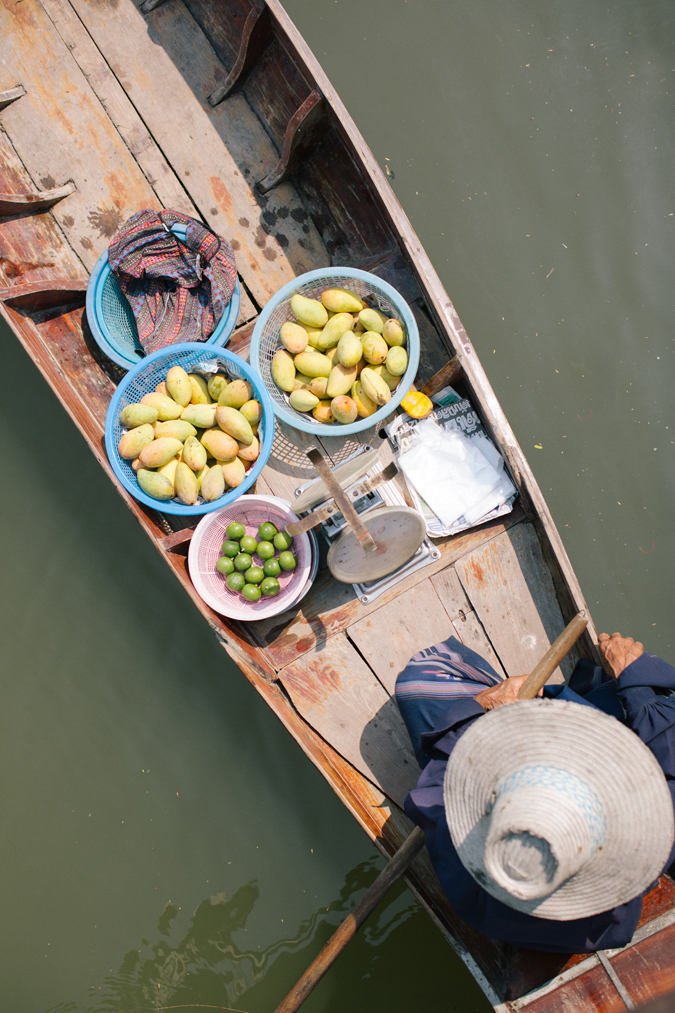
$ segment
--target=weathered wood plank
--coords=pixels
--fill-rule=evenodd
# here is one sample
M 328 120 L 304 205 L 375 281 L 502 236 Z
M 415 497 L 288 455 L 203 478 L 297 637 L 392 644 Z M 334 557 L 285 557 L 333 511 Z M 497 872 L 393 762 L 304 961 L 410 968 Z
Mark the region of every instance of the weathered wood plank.
M 431 577 L 431 582 L 439 598 L 452 621 L 455 634 L 461 643 L 475 651 L 489 663 L 500 676 L 504 678 L 504 670 L 487 635 L 466 596 L 454 567 L 447 567 L 439 573 Z
M 168 0 L 145 19 L 130 0 L 120 0 L 112 19 L 107 7 L 74 0 L 73 6 L 154 137 L 208 224 L 233 244 L 239 270 L 259 306 L 263 306 L 280 287 L 300 273 L 328 263 L 328 257 L 320 239 L 291 184 L 285 183 L 266 198 L 255 195 L 251 187 L 276 164 L 277 154 L 266 132 L 241 93 L 212 109 L 205 99 L 227 75 L 202 31 L 180 0 Z M 173 96 L 170 105 L 166 101 L 166 94 Z
M 445 640 L 456 633 L 452 623 L 430 581 L 425 580 L 349 627 L 348 636 L 375 673 L 389 694 L 393 695 L 397 676 L 415 653 Z
M 460 557 L 500 534 L 522 519 L 522 513 L 517 508 L 513 513 L 498 521 L 437 543 L 442 555 L 439 560 L 416 572 L 368 605 L 363 605 L 356 596 L 352 586 L 335 581 L 328 571 L 320 571 L 312 588 L 297 610 L 255 623 L 250 624 L 252 633 L 276 668 L 282 667 L 309 651 L 320 650 L 329 639 L 439 571 Z
M 20 4 L 3 0 L 0 4 L 0 34 L 3 39 L 3 63 L 0 69 L 0 87 L 30 80 L 30 87 L 20 101 L 9 106 L 2 112 L 3 124 L 36 188 L 46 191 L 71 178 L 78 189 L 53 208 L 54 217 L 89 270 L 121 223 L 134 212 L 144 207 L 158 207 L 157 197 L 38 0 L 24 0 Z
M 184 188 L 147 129 L 119 82 L 95 45 L 81 21 L 67 0 L 40 0 L 60 36 L 129 149 L 139 164 L 145 176 L 163 205 L 191 216 L 195 216 L 195 208 Z
M 464 589 L 508 675 L 528 673 L 565 626 L 549 571 L 544 562 L 537 537 L 531 524 L 525 523 L 516 526 L 458 561 L 456 569 Z M 572 671 L 569 656 L 562 664 L 567 675 Z M 551 681 L 562 681 L 562 674 L 558 668 Z
M 331 639 L 321 652 L 304 657 L 301 663 L 293 663 L 279 672 L 279 678 L 297 710 L 307 722 L 359 771 L 381 788 L 386 795 L 401 807 L 407 793 L 416 783 L 420 771 L 414 756 L 409 738 L 396 704 L 387 694 L 374 674 L 350 644 L 345 635 L 341 634 Z

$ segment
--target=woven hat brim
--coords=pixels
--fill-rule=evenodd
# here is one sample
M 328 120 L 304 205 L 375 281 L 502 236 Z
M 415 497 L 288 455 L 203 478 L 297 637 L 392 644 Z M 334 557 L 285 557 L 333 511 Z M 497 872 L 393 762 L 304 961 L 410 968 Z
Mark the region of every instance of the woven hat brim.
M 675 833 L 673 805 L 664 775 L 653 754 L 636 734 L 600 710 L 571 702 L 539 699 L 506 705 L 481 716 L 461 738 L 450 756 L 444 782 L 444 798 L 447 823 L 461 862 L 487 892 L 513 909 L 542 918 L 565 921 L 605 912 L 638 896 L 660 875 L 670 854 Z M 586 781 L 602 802 L 607 822 L 606 839 L 587 864 L 546 898 L 530 901 L 518 900 L 495 883 L 484 868 L 485 842 L 489 827 L 488 811 L 497 786 L 516 771 L 534 764 L 548 765 L 570 772 Z

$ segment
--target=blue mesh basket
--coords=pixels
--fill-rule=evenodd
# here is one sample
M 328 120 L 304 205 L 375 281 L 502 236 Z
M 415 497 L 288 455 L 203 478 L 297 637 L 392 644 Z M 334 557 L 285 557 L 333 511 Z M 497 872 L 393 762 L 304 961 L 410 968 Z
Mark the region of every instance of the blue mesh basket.
M 127 491 L 139 501 L 163 513 L 183 515 L 201 515 L 222 508 L 235 500 L 253 485 L 262 471 L 271 453 L 274 434 L 274 414 L 271 400 L 259 376 L 238 355 L 205 343 L 182 343 L 150 354 L 131 369 L 119 384 L 108 408 L 105 426 L 105 442 L 107 455 L 115 475 Z M 258 433 L 260 452 L 258 459 L 248 471 L 242 484 L 226 493 L 214 502 L 207 503 L 201 500 L 190 507 L 177 500 L 161 501 L 145 494 L 140 488 L 130 462 L 120 458 L 118 444 L 125 431 L 119 420 L 120 412 L 130 404 L 139 402 L 144 395 L 155 390 L 172 366 L 180 365 L 188 372 L 198 370 L 201 364 L 213 364 L 226 370 L 230 378 L 247 380 L 252 384 L 254 398 L 261 402 L 263 411 Z
M 107 249 L 98 260 L 90 277 L 87 289 L 86 302 L 87 319 L 96 342 L 106 355 L 127 371 L 144 358 L 145 354 L 139 341 L 136 323 L 130 306 L 110 269 Z M 239 312 L 240 298 L 240 285 L 237 277 L 231 300 L 209 339 L 203 344 L 225 345 L 235 327 Z M 185 239 L 186 229 L 185 225 L 176 224 L 171 229 L 178 238 Z
M 250 352 L 250 363 L 261 376 L 272 401 L 275 413 L 279 419 L 300 430 L 317 435 L 346 436 L 369 428 L 384 420 L 399 404 L 413 383 L 419 363 L 419 333 L 415 319 L 407 303 L 393 287 L 375 275 L 355 268 L 332 267 L 305 273 L 283 287 L 268 302 L 258 318 L 253 333 Z M 298 293 L 309 298 L 319 299 L 323 290 L 330 287 L 341 287 L 349 289 L 362 298 L 373 296 L 377 309 L 401 321 L 407 333 L 408 366 L 389 402 L 372 415 L 349 424 L 317 422 L 311 414 L 296 411 L 290 406 L 288 394 L 278 388 L 271 377 L 271 363 L 275 353 L 280 348 L 279 331 L 284 322 L 296 320 L 290 308 L 291 295 Z

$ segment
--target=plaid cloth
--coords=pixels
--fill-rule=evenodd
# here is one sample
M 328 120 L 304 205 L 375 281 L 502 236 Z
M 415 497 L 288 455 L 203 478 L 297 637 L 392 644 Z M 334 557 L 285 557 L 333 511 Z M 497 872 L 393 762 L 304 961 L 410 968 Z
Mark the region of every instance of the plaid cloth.
M 227 243 L 198 221 L 173 210 L 155 211 L 145 209 L 132 216 L 122 227 L 110 245 L 108 254 L 110 267 L 130 305 L 136 321 L 140 343 L 146 353 L 180 342 L 198 342 L 208 340 L 230 301 L 236 283 L 236 269 L 233 251 Z M 187 232 L 184 242 L 169 231 L 174 224 L 185 224 Z

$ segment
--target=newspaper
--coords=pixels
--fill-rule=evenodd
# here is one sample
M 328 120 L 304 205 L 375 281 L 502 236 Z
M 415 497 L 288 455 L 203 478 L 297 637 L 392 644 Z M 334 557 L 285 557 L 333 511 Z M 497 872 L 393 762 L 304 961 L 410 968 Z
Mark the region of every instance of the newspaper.
M 450 388 L 445 388 L 434 400 L 438 405 L 425 421 L 432 420 L 443 429 L 447 431 L 458 431 L 470 438 L 490 440 L 479 418 L 468 399 L 462 399 Z M 446 537 L 504 515 L 511 512 L 516 496 L 514 495 L 503 504 L 478 520 L 470 524 L 463 515 L 450 527 L 446 526 L 412 486 L 407 485 L 414 505 L 424 517 L 428 535 L 432 538 Z M 405 414 L 400 414 L 384 429 L 393 451 L 396 455 L 404 453 L 412 447 L 414 428 L 421 421 Z

